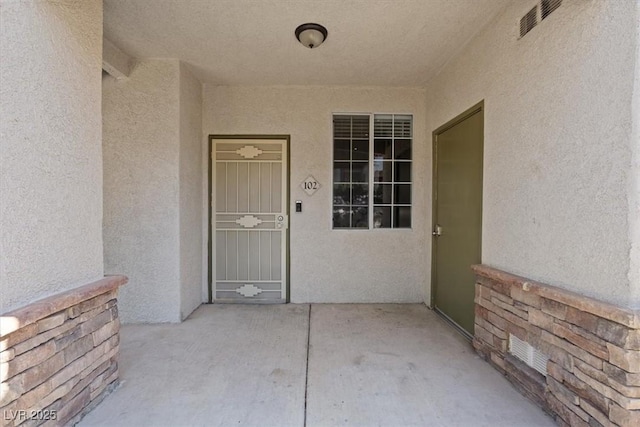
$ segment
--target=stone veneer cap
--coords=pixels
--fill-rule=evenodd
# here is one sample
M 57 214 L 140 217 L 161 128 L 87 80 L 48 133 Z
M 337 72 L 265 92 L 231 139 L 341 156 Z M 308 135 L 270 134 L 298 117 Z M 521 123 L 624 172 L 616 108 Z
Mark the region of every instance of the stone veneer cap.
M 4 313 L 0 318 L 0 338 L 50 315 L 94 297 L 117 289 L 128 282 L 128 277 L 119 275 L 106 276 L 102 279 L 96 281 L 37 301 L 26 306 Z
M 548 299 L 560 302 L 582 311 L 587 312 L 623 325 L 633 329 L 640 329 L 640 310 L 635 310 L 617 306 L 604 302 L 570 291 L 531 280 L 482 264 L 470 266 L 476 275 L 484 277 L 511 285 L 519 287 L 524 290 Z

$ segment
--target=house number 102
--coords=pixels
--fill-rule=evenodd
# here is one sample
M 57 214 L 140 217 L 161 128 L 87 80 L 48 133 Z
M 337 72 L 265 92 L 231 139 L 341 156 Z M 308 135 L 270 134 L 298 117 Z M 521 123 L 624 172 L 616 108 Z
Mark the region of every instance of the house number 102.
M 318 188 L 318 182 L 314 182 L 316 181 L 312 182 L 304 182 L 303 184 L 303 188 L 306 190 L 317 190 Z
M 307 195 L 311 196 L 312 195 L 321 187 L 320 183 L 311 175 L 309 175 L 300 185 Z

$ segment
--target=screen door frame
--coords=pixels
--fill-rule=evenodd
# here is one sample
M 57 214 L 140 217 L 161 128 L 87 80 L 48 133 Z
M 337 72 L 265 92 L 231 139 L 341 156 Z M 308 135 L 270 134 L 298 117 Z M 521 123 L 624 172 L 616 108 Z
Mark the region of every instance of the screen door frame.
M 285 140 L 287 155 L 283 162 L 287 169 L 285 187 L 284 193 L 286 210 L 285 214 L 289 217 L 289 222 L 285 243 L 286 248 L 284 254 L 286 267 L 284 271 L 286 284 L 286 296 L 285 303 L 290 303 L 290 243 L 291 229 L 290 202 L 291 150 L 290 135 L 278 134 L 210 134 L 208 137 L 208 170 L 207 185 L 208 203 L 207 207 L 208 215 L 207 221 L 208 227 L 208 269 L 207 273 L 208 293 L 208 303 L 214 303 L 214 288 L 213 284 L 214 280 L 213 267 L 215 246 L 213 238 L 215 215 L 215 211 L 213 205 L 213 182 L 215 146 L 217 140 Z

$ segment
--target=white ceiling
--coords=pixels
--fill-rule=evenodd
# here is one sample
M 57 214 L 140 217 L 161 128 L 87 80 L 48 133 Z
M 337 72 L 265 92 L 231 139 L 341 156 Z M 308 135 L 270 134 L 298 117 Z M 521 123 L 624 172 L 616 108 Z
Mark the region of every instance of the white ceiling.
M 370 86 L 422 86 L 471 38 L 512 0 L 104 0 L 104 36 L 129 54 L 138 58 L 178 58 L 188 63 L 204 82 L 220 85 L 347 85 Z M 328 28 L 328 37 L 324 44 L 312 50 L 298 43 L 294 35 L 295 27 L 306 22 L 316 22 Z

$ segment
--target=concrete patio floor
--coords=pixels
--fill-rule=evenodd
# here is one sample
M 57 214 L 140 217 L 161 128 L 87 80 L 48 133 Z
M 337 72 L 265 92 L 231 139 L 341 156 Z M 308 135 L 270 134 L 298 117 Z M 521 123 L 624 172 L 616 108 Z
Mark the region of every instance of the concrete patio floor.
M 338 426 L 555 426 L 553 420 L 520 394 L 496 371 L 475 355 L 469 343 L 433 312 L 419 304 L 327 304 L 289 305 L 203 305 L 181 324 L 123 326 L 121 333 L 121 386 L 81 421 L 80 426 Z

